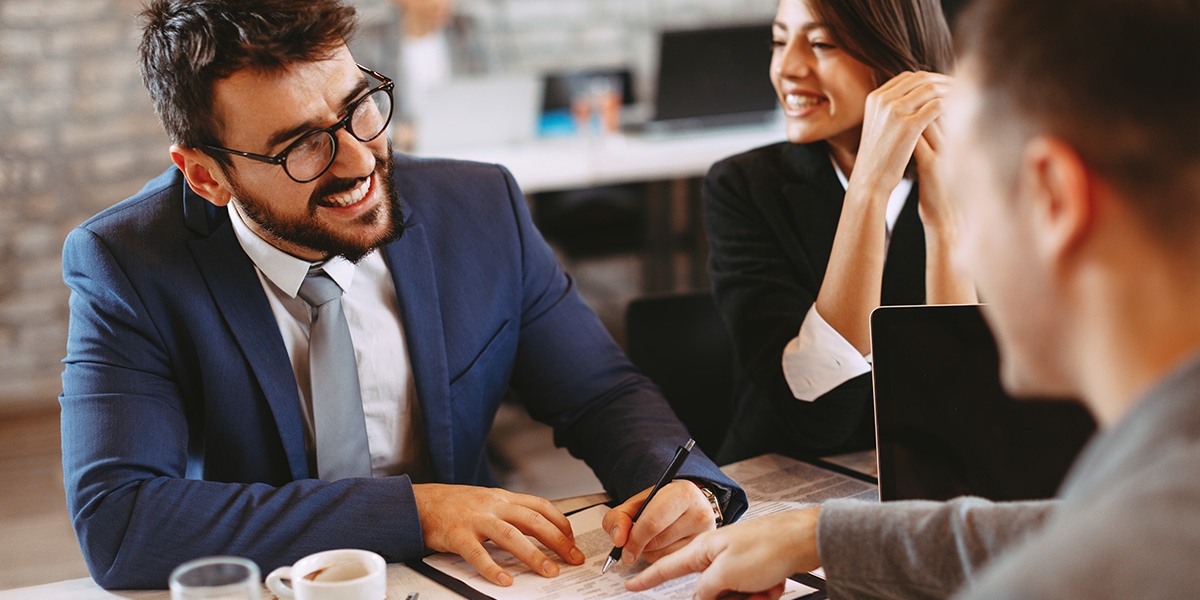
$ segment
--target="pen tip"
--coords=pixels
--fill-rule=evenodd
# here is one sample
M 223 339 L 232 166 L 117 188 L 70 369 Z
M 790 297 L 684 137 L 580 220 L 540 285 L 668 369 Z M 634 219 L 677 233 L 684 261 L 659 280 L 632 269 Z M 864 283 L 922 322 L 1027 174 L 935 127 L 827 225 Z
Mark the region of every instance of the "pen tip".
M 607 572 L 611 567 L 614 562 L 615 562 L 611 556 L 606 559 L 604 567 L 602 569 L 602 574 Z

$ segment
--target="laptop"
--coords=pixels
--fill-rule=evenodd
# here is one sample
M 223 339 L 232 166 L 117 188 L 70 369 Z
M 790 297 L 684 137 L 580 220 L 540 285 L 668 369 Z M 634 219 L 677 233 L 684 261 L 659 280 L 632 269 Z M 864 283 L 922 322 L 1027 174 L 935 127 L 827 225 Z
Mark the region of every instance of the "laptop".
M 643 132 L 663 132 L 764 123 L 768 123 L 778 118 L 778 102 L 769 78 L 771 25 L 767 23 L 744 26 L 666 31 L 660 33 L 660 50 L 652 118 L 640 127 Z
M 535 76 L 484 76 L 452 79 L 428 89 L 416 103 L 419 107 L 415 115 L 416 134 L 415 153 L 424 155 L 471 146 L 501 146 L 529 141 L 535 137 L 542 93 L 542 80 Z
M 1061 400 L 1012 398 L 1001 388 L 997 346 L 978 305 L 882 306 L 871 314 L 871 330 L 880 500 L 922 499 L 943 500 L 962 495 L 973 495 L 995 500 L 1052 498 L 1081 449 L 1096 429 L 1094 421 L 1082 404 Z

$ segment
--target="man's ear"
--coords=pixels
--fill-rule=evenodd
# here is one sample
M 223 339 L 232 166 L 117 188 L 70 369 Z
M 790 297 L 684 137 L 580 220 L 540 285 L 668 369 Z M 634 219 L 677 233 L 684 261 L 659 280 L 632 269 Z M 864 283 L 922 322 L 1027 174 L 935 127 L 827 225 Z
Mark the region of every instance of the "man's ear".
M 225 180 L 224 174 L 219 168 L 215 160 L 211 157 L 198 150 L 177 145 L 171 145 L 170 150 L 171 159 L 183 174 L 191 188 L 200 195 L 216 206 L 226 206 L 232 198 L 232 194 Z
M 1038 253 L 1051 264 L 1061 264 L 1084 242 L 1094 224 L 1096 207 L 1091 177 L 1087 165 L 1072 146 L 1058 138 L 1038 135 L 1025 145 L 1023 172 L 1023 196 L 1029 204 L 1033 218 L 1033 233 Z

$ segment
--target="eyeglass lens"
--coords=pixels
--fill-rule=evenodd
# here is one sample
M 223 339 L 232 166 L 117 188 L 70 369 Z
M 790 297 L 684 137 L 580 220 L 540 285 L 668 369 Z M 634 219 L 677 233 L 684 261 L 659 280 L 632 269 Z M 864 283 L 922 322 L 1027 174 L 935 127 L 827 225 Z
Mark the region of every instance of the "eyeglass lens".
M 303 138 L 288 152 L 284 166 L 289 175 L 300 182 L 314 179 L 319 176 L 332 164 L 336 147 L 335 134 L 327 131 L 314 132 Z M 356 105 L 347 127 L 350 134 L 357 139 L 364 142 L 371 141 L 383 132 L 390 118 L 392 108 L 389 93 L 385 90 L 376 90 Z

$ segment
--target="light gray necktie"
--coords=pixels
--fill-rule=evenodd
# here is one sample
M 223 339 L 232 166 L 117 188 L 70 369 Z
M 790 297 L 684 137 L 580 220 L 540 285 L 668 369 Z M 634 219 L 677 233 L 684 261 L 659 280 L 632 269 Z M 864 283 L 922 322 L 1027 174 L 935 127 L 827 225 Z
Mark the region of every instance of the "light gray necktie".
M 330 481 L 351 477 L 371 477 L 370 457 L 353 344 L 341 303 L 342 289 L 324 271 L 310 270 L 299 290 L 299 296 L 316 309 L 316 316 L 310 325 L 309 356 L 312 413 L 314 425 L 318 475 L 320 479 Z

